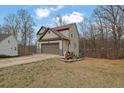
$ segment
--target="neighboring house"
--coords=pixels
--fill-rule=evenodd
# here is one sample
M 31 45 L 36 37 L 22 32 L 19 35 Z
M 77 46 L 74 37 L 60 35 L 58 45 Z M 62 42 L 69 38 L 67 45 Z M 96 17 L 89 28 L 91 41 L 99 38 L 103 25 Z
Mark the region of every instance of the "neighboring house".
M 13 56 L 19 55 L 18 54 L 18 45 L 16 40 L 14 36 L 9 34 L 0 34 L 0 55 Z
M 79 35 L 76 24 L 74 23 L 70 24 L 68 24 L 63 26 L 53 27 L 55 28 L 50 28 L 42 26 L 38 32 L 37 33 L 38 40 L 37 43 L 37 48 L 39 53 L 57 54 L 62 55 L 63 55 L 64 50 L 65 51 L 69 51 L 72 52 L 77 56 L 79 56 Z

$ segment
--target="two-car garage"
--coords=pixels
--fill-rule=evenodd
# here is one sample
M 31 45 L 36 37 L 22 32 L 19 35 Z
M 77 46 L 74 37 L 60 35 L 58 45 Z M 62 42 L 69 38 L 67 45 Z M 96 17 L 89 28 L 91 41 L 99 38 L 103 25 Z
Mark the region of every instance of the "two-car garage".
M 40 46 L 42 46 L 41 49 L 41 53 L 52 54 L 59 54 L 59 43 L 45 43 Z

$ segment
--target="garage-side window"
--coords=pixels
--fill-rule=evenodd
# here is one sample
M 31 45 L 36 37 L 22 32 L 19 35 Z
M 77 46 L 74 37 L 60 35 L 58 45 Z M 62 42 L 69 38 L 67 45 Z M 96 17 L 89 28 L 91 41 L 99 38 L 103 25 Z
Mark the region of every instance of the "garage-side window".
M 15 46 L 15 50 L 16 52 L 16 48 Z

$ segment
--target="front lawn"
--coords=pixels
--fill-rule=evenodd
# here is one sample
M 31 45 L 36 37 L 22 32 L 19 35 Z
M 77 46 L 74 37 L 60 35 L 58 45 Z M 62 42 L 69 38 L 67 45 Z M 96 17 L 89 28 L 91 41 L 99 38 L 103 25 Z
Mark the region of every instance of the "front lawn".
M 112 60 L 100 59 L 90 58 L 86 58 L 78 62 L 68 63 L 66 63 L 59 60 L 61 59 L 55 58 L 53 59 L 49 59 L 44 61 L 22 65 L 9 67 L 0 69 L 0 87 L 124 87 L 124 60 Z

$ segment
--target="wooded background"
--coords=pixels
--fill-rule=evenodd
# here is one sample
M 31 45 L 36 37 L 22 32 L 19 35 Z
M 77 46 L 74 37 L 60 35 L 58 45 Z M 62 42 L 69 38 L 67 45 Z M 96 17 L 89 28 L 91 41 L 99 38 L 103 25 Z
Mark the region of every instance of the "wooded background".
M 95 9 L 92 15 L 91 20 L 86 18 L 84 20 L 81 24 L 80 22 L 80 27 L 82 34 L 82 36 L 80 38 L 80 50 L 84 56 L 96 57 L 107 58 L 124 58 L 124 6 L 114 5 L 110 5 L 108 6 L 97 6 L 99 7 Z
M 111 58 L 115 59 L 120 58 L 124 58 L 124 6 L 122 5 L 102 5 L 104 6 L 99 6 L 95 9 L 94 10 L 90 18 L 88 18 L 84 16 L 83 17 L 84 20 L 82 22 L 78 23 L 77 24 L 79 30 L 80 36 L 80 55 L 83 56 L 93 57 L 106 58 Z M 32 54 L 30 53 L 25 52 L 28 50 L 32 51 L 29 49 L 27 49 L 27 46 L 32 46 L 32 45 L 36 47 L 36 41 L 33 39 L 36 38 L 36 34 L 34 33 L 35 29 L 34 29 L 36 25 L 35 24 L 33 18 L 26 10 L 20 9 L 14 14 L 10 14 L 4 18 L 4 25 L 3 23 L 0 27 L 0 33 L 10 33 L 14 35 L 18 42 L 22 47 L 23 48 L 18 50 L 22 50 L 26 53 L 23 54 Z M 56 26 L 60 26 L 66 24 L 68 24 L 61 15 L 62 14 L 57 14 L 54 18 L 58 20 L 52 23 Z

